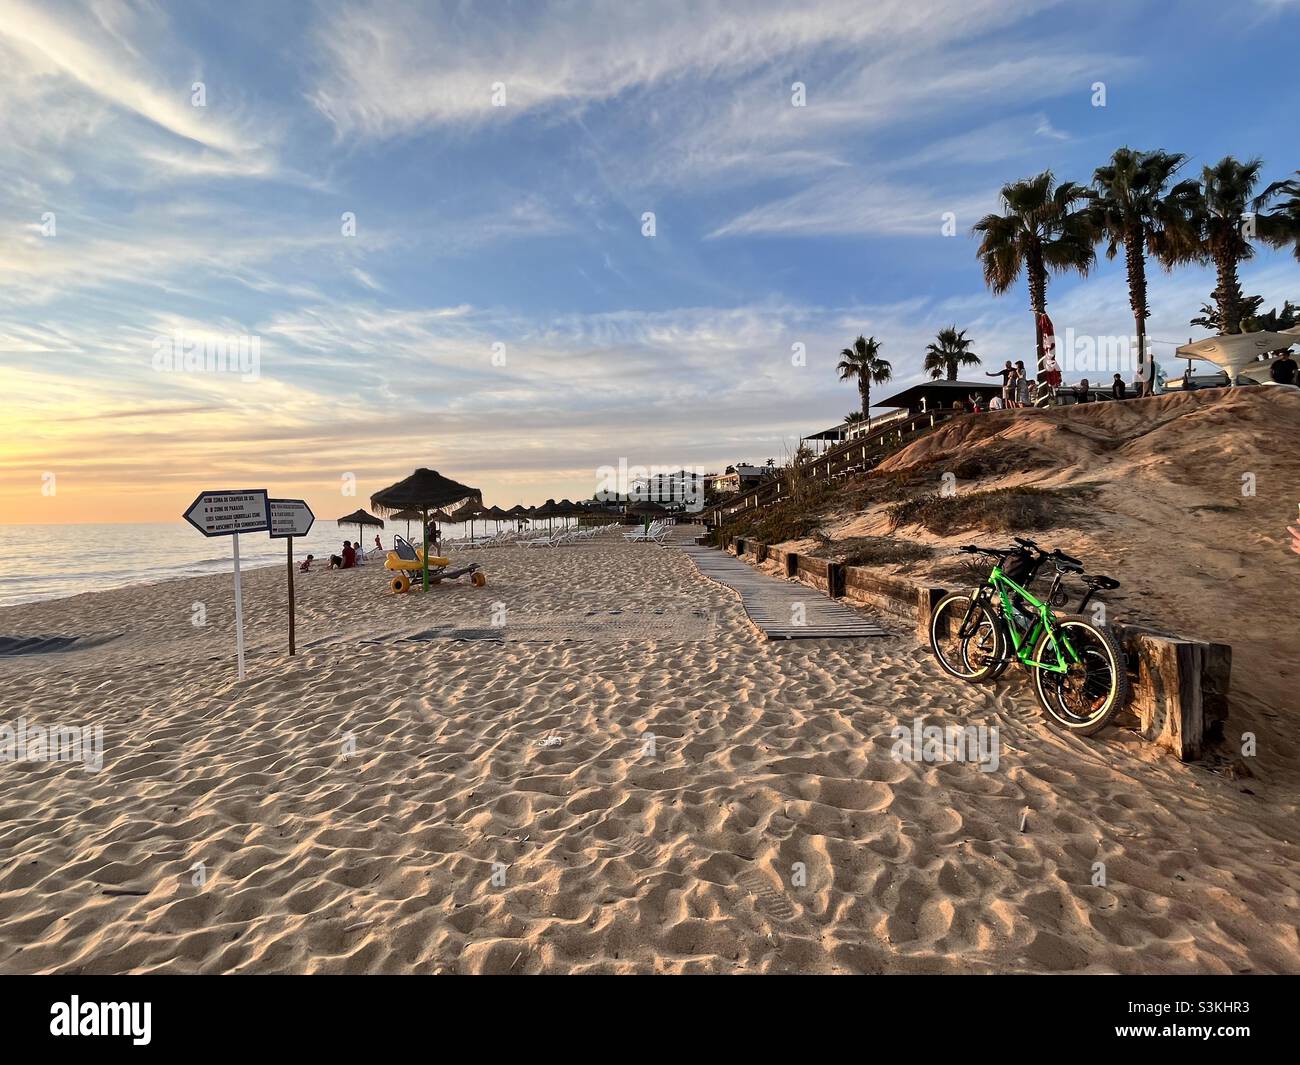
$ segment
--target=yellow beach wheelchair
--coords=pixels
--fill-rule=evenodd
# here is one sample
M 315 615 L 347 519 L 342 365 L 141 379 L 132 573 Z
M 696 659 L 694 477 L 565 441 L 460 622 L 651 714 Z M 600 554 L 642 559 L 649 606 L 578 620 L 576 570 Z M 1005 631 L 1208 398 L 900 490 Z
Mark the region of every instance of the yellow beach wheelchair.
M 390 581 L 390 589 L 397 594 L 407 593 L 412 587 L 421 588 L 424 563 L 422 549 L 412 544 L 400 535 L 395 540 L 395 549 L 387 553 L 384 568 L 394 574 Z M 449 571 L 450 559 L 431 555 L 428 560 L 429 570 L 429 581 L 431 585 L 469 574 L 475 587 L 486 586 L 486 574 L 481 571 L 479 564 L 469 564 Z

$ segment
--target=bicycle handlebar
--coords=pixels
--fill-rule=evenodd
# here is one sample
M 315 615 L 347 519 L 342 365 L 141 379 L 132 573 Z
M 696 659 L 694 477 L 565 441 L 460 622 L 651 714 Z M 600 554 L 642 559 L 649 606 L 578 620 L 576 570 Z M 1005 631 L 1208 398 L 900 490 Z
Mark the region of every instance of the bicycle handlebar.
M 1083 567 L 1082 561 L 1059 550 L 1055 549 L 1049 551 L 1042 548 L 1034 541 L 1026 538 L 1014 537 L 1015 542 L 1027 549 L 1037 552 L 1045 558 L 1058 560 L 1073 566 Z
M 1084 566 L 1082 561 L 1056 549 L 1049 551 L 1045 550 L 1034 541 L 1020 537 L 1013 537 L 1019 548 L 1003 549 L 983 547 L 976 545 L 965 545 L 960 550 L 966 553 L 981 553 L 1001 558 L 1016 554 L 1036 553 L 1046 560 L 1054 560 L 1071 567 L 1077 567 L 1081 572 Z
M 1004 549 L 983 547 L 976 545 L 966 545 L 960 548 L 962 553 L 985 554 L 1000 558 L 1019 553 L 1017 549 Z

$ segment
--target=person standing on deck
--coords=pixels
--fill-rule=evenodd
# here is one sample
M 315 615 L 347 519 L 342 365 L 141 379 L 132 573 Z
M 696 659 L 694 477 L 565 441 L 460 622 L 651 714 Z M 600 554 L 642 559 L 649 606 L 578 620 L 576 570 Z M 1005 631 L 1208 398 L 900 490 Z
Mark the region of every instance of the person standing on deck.
M 1018 407 L 1025 408 L 1032 406 L 1030 380 L 1021 363 L 1016 381 L 1016 398 Z
M 1002 369 L 998 371 L 990 372 L 986 372 L 985 375 L 990 377 L 1001 376 L 1002 380 L 1002 398 L 1005 405 L 1009 406 L 1012 397 L 1010 381 L 1015 371 L 1010 360 L 1006 360 Z

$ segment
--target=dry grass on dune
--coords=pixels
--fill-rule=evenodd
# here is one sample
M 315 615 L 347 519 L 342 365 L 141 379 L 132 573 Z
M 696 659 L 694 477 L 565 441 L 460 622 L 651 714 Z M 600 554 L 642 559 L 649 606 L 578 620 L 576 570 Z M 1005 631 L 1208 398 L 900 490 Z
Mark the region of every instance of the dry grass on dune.
M 794 544 L 834 552 L 836 544 L 873 536 L 926 545 L 934 551 L 932 558 L 879 564 L 938 584 L 961 579 L 967 571 L 954 549 L 970 541 L 1009 542 L 1010 535 L 1027 534 L 1086 560 L 1091 571 L 1111 574 L 1123 585 L 1105 597 L 1113 617 L 1197 638 L 1230 643 L 1234 649 L 1234 707 L 1229 740 L 1249 730 L 1271 737 L 1255 764 L 1300 781 L 1300 745 L 1293 739 L 1299 678 L 1294 635 L 1300 628 L 1300 599 L 1295 594 L 1300 559 L 1288 550 L 1284 527 L 1294 520 L 1300 496 L 1300 389 L 1257 387 L 1198 392 L 1042 411 L 990 412 L 953 419 L 900 450 L 821 506 L 809 521 L 814 534 Z M 939 496 L 945 472 L 955 475 L 956 496 Z

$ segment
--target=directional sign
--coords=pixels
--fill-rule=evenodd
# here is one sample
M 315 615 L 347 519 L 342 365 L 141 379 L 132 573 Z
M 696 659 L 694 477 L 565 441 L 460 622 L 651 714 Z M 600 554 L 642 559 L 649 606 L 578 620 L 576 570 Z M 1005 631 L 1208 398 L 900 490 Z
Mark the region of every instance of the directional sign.
M 209 491 L 201 493 L 184 514 L 184 518 L 207 537 L 229 535 L 232 539 L 235 622 L 238 676 L 241 681 L 245 679 L 244 645 L 240 567 L 239 533 L 269 530 L 270 524 L 270 506 L 266 489 L 235 491 Z
M 206 536 L 210 537 L 268 530 L 270 526 L 269 502 L 266 490 L 244 490 L 240 491 L 210 491 L 201 493 L 184 515 L 185 519 Z
M 293 499 L 270 499 L 270 538 L 279 538 L 298 537 L 307 535 L 314 522 L 314 515 L 304 500 Z

